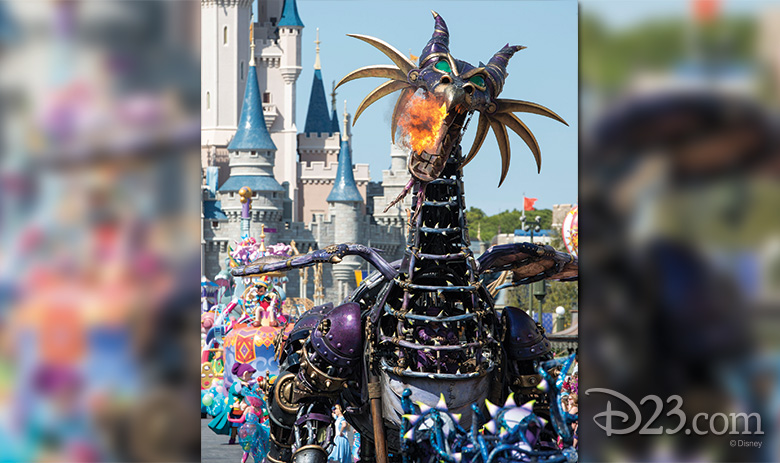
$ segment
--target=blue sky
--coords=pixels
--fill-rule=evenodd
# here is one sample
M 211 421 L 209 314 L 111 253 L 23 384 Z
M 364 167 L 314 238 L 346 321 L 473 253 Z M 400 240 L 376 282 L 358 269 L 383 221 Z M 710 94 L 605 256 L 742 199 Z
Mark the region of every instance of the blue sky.
M 627 28 L 646 21 L 667 18 L 692 18 L 693 10 L 692 1 L 668 0 L 583 0 L 581 4 L 583 13 L 591 14 L 600 18 L 608 25 L 618 29 Z M 733 0 L 731 1 L 720 1 L 718 8 L 720 13 L 724 15 L 741 15 L 745 14 L 755 16 L 768 9 L 777 7 L 777 0 Z
M 537 208 L 548 208 L 556 203 L 577 203 L 578 156 L 577 147 L 577 33 L 577 3 L 573 1 L 440 1 L 436 2 L 406 1 L 355 1 L 298 0 L 299 13 L 305 25 L 302 38 L 303 70 L 298 81 L 297 123 L 299 130 L 303 128 L 313 75 L 316 28 L 320 28 L 322 73 L 329 95 L 331 82 L 362 66 L 391 63 L 389 59 L 370 45 L 345 35 L 351 33 L 367 34 L 384 40 L 403 52 L 418 55 L 429 39 L 433 29 L 433 20 L 430 10 L 435 10 L 446 19 L 450 33 L 450 50 L 455 57 L 477 65 L 480 60 L 485 62 L 507 42 L 528 47 L 514 56 L 508 65 L 509 76 L 501 97 L 532 101 L 549 107 L 570 123 L 569 127 L 541 116 L 520 115 L 536 136 L 542 151 L 542 172 L 537 174 L 532 154 L 519 137 L 510 131 L 512 163 L 504 185 L 497 189 L 500 172 L 500 157 L 494 136 L 490 132 L 478 156 L 465 168 L 466 205 L 478 207 L 490 214 L 522 207 L 522 195 L 539 198 Z M 389 120 L 398 94 L 393 94 L 375 103 L 364 112 L 353 129 L 353 162 L 370 164 L 372 179 L 381 180 L 382 170 L 388 168 L 390 143 Z M 385 79 L 360 79 L 346 84 L 337 90 L 340 119 L 345 98 L 349 112 L 353 113 L 366 94 Z M 463 140 L 464 151 L 470 148 L 476 126 L 476 116 Z

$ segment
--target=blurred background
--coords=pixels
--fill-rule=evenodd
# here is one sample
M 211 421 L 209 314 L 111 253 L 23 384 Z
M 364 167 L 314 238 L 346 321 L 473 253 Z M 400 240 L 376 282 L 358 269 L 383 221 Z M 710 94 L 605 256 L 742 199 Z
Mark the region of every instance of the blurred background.
M 780 155 L 778 107 L 780 102 L 780 6 L 779 2 L 694 0 L 670 2 L 584 0 L 580 5 L 580 161 L 581 365 L 581 391 L 605 387 L 624 394 L 639 405 L 643 397 L 654 393 L 664 401 L 664 408 L 650 428 L 676 429 L 680 421 L 667 397 L 680 395 L 688 422 L 679 432 L 656 435 L 625 434 L 608 437 L 603 429 L 608 400 L 616 411 L 628 413 L 629 423 L 613 415 L 612 427 L 626 430 L 635 416 L 623 402 L 602 394 L 581 395 L 580 443 L 582 461 L 780 461 L 780 309 Z M 685 433 L 696 413 L 742 413 L 760 413 L 763 435 L 698 435 Z M 656 403 L 650 400 L 640 407 L 643 427 L 656 410 Z M 760 442 L 761 448 L 730 446 L 733 438 Z
M 0 461 L 199 461 L 198 374 L 196 358 L 199 347 L 196 285 L 199 281 L 199 88 L 199 4 L 195 2 L 0 1 L 0 256 Z

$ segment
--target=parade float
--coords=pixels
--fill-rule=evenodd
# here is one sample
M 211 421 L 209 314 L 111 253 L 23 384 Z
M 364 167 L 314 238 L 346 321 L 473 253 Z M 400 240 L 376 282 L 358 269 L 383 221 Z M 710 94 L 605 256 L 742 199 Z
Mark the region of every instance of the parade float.
M 358 256 L 376 268 L 345 301 L 316 306 L 304 314 L 276 348 L 280 369 L 278 379 L 264 384 L 270 417 L 269 462 L 326 462 L 332 441 L 330 408 L 338 403 L 345 408 L 344 418 L 363 436 L 362 461 L 445 462 L 541 461 L 576 461 L 576 415 L 569 414 L 561 403 L 561 391 L 576 354 L 554 358 L 544 330 L 519 308 L 507 307 L 499 314 L 484 282 L 491 274 L 510 271 L 512 286 L 548 279 L 570 281 L 578 278 L 578 258 L 547 246 L 527 242 L 495 246 L 476 259 L 470 251 L 462 166 L 473 160 L 490 129 L 495 133 L 501 156 L 501 184 L 506 177 L 510 159 L 507 129 L 517 133 L 530 148 L 539 167 L 541 152 L 531 131 L 514 113 L 522 112 L 540 115 L 565 123 L 556 113 L 536 103 L 500 98 L 510 58 L 524 47 L 507 45 L 479 67 L 456 59 L 449 52 L 449 32 L 443 18 L 434 12 L 435 30 L 416 64 L 385 41 L 363 35 L 351 35 L 381 50 L 395 65 L 368 66 L 349 73 L 338 85 L 360 78 L 376 77 L 389 79 L 363 99 L 354 120 L 372 103 L 394 92 L 401 91 L 391 119 L 391 136 L 409 149 L 408 168 L 412 177 L 396 201 L 413 194 L 404 259 L 389 264 L 375 249 L 358 244 L 337 244 L 281 261 L 254 261 L 232 269 L 234 277 L 255 278 L 321 264 L 337 264 L 348 256 Z M 459 143 L 473 113 L 479 113 L 474 145 L 465 157 Z
M 314 305 L 312 301 L 286 297 L 286 275 L 280 272 L 273 272 L 257 277 L 233 278 L 226 270 L 218 274 L 213 283 L 203 278 L 201 285 L 202 306 L 201 319 L 202 347 L 201 356 L 201 412 L 215 417 L 224 414 L 227 408 L 240 406 L 236 402 L 236 395 L 229 392 L 238 379 L 233 371 L 234 365 L 249 365 L 256 373 L 253 380 L 273 382 L 279 369 L 274 353 L 274 346 L 294 325 L 301 313 Z M 248 215 L 251 205 L 251 189 L 243 188 L 239 193 L 242 199 L 242 239 L 229 247 L 228 268 L 235 268 L 255 262 L 269 262 L 288 259 L 297 254 L 294 244 L 290 245 L 282 243 L 266 246 L 264 228 L 261 223 L 259 239 L 249 236 L 249 220 Z

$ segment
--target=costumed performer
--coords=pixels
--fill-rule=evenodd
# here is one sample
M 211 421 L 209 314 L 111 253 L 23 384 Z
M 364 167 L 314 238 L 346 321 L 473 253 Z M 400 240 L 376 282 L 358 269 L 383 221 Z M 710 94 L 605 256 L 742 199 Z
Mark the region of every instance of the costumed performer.
M 229 418 L 238 419 L 243 413 L 246 405 L 243 401 L 245 393 L 249 392 L 256 383 L 251 377 L 256 371 L 251 365 L 237 362 L 232 367 L 231 371 L 233 375 L 238 377 L 241 381 L 235 381 L 228 390 L 228 404 L 223 411 L 212 420 L 208 425 L 215 433 L 227 435 L 230 434 L 229 444 L 235 444 L 238 425 L 230 422 Z

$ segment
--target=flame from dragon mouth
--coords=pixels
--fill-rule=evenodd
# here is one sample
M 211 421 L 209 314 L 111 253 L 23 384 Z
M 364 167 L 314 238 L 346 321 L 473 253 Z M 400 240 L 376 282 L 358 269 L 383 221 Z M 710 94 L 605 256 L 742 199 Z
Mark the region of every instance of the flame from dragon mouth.
M 446 101 L 440 96 L 429 93 L 416 93 L 409 100 L 404 111 L 398 121 L 398 125 L 402 135 L 402 142 L 416 153 L 420 154 L 424 152 L 431 154 L 436 154 L 440 147 L 441 141 L 447 129 L 444 123 L 447 113 Z

